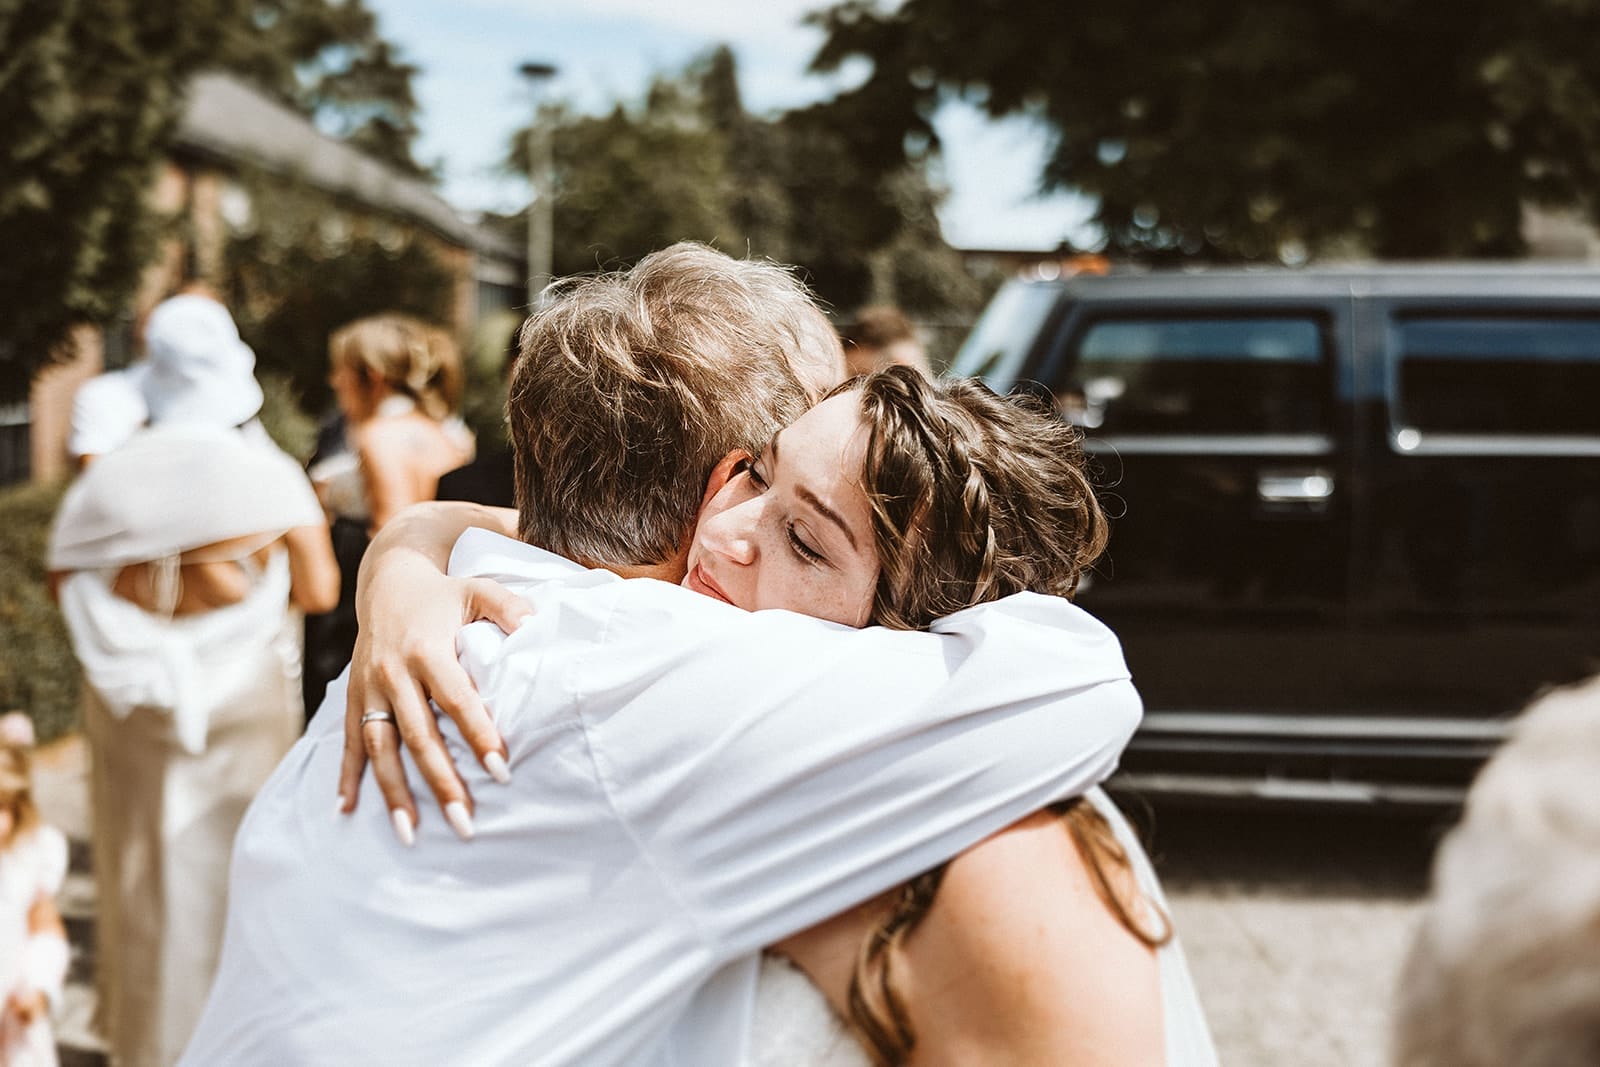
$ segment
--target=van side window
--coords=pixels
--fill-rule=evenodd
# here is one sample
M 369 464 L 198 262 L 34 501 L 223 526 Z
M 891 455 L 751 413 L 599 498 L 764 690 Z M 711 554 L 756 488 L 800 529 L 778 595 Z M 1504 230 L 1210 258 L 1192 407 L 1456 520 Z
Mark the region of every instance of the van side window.
M 1055 387 L 1057 406 L 1069 420 L 1101 434 L 1193 435 L 1290 434 L 1320 433 L 1328 430 L 1330 382 L 1321 323 L 1310 317 L 1099 318 L 1080 334 L 1066 380 Z
M 1395 325 L 1399 422 L 1407 430 L 1428 434 L 1499 436 L 1600 436 L 1600 317 L 1419 316 L 1401 318 Z

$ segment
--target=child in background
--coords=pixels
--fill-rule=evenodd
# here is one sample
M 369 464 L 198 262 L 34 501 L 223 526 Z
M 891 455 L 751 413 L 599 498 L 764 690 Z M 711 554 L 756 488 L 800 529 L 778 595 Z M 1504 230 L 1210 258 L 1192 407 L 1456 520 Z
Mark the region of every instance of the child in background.
M 35 735 L 31 720 L 19 711 L 0 716 L 0 1063 L 8 1067 L 55 1067 L 57 1060 L 48 1012 L 58 1004 L 69 959 L 65 930 L 54 901 L 66 874 L 67 845 L 60 831 L 41 822 L 31 794 L 31 758 Z

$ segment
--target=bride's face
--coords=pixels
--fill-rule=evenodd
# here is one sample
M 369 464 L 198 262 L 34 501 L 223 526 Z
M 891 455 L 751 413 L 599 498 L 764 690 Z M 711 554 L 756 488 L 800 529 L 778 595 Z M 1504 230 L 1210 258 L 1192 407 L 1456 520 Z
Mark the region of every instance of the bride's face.
M 703 505 L 688 555 L 685 587 L 749 610 L 780 608 L 853 626 L 864 626 L 870 615 L 878 568 L 869 503 L 861 485 L 866 433 L 854 392 L 828 398 L 778 434 L 760 457 L 739 461 L 728 478 Z

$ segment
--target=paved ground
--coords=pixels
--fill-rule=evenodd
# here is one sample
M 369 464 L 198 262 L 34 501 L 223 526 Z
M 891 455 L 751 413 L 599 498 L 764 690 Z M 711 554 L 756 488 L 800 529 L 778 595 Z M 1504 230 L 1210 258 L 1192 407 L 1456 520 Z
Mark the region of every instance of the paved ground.
M 1423 893 L 1436 828 L 1424 822 L 1346 815 L 1163 810 L 1153 813 L 1129 810 L 1137 825 L 1153 826 L 1153 856 L 1164 880 L 1225 1067 L 1378 1067 L 1384 1062 L 1393 981 L 1409 942 Z M 100 1067 L 104 1048 L 91 1028 L 93 891 L 87 872 L 87 809 L 82 744 L 70 739 L 43 750 L 37 763 L 37 792 L 46 816 L 72 838 L 74 866 L 62 902 L 74 948 L 73 970 L 57 1026 L 64 1067 Z
M 1376 1067 L 1385 1063 L 1394 982 L 1415 929 L 1438 825 L 1424 821 L 1343 814 L 1163 810 L 1154 814 L 1154 857 L 1165 884 L 1224 1065 L 1231 1067 Z

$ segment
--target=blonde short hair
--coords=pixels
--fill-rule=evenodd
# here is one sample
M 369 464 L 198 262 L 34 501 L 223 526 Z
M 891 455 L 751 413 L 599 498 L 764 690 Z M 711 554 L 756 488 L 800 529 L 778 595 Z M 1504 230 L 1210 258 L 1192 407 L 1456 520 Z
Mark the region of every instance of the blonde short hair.
M 559 281 L 548 293 L 549 303 L 524 324 L 508 401 L 520 534 L 525 541 L 594 565 L 648 565 L 672 559 L 690 529 L 711 469 L 722 456 L 738 447 L 758 453 L 775 432 L 800 415 L 843 376 L 843 354 L 838 339 L 806 289 L 789 270 L 769 262 L 733 259 L 704 245 L 680 243 L 646 257 L 629 271 Z
M 334 364 L 348 367 L 364 380 L 381 380 L 393 390 L 414 400 L 421 411 L 435 419 L 443 419 L 458 407 L 463 383 L 460 349 L 447 331 L 407 315 L 387 313 L 356 320 L 338 329 L 329 340 L 330 357 Z
M 1401 1067 L 1575 1067 L 1600 1063 L 1600 805 L 1595 783 L 1600 780 L 1600 678 L 1545 694 L 1516 721 L 1510 738 L 1487 765 L 1470 791 L 1462 820 L 1443 842 L 1435 862 L 1432 894 L 1398 987 L 1394 1062 Z

